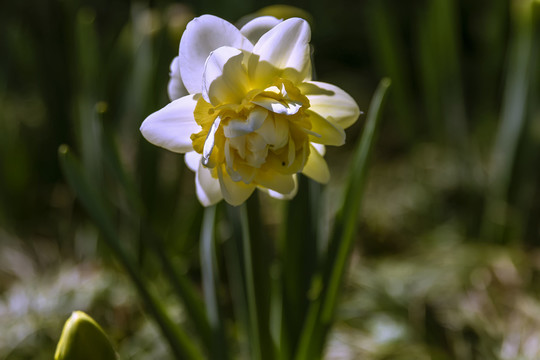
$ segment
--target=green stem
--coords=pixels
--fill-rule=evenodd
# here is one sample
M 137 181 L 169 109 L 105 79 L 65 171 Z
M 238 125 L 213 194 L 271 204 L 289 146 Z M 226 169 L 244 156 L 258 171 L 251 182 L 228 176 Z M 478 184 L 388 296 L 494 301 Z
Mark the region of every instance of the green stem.
M 133 179 L 128 175 L 123 166 L 112 134 L 113 130 L 104 126 L 104 135 L 102 139 L 102 146 L 105 163 L 109 169 L 120 183 L 121 187 L 125 192 L 129 207 L 138 219 L 132 219 L 132 226 L 136 226 L 136 223 L 140 221 L 141 239 L 145 245 L 152 249 L 162 265 L 165 275 L 169 280 L 174 291 L 177 296 L 184 304 L 186 308 L 188 316 L 193 323 L 201 338 L 203 344 L 208 347 L 211 347 L 211 333 L 207 318 L 205 313 L 204 308 L 201 304 L 201 298 L 187 278 L 178 273 L 164 249 L 164 242 L 162 238 L 156 234 L 146 220 L 148 218 L 146 209 L 137 190 Z M 107 123 L 102 121 L 104 125 Z
M 389 79 L 382 79 L 374 95 L 369 108 L 368 117 L 364 132 L 356 149 L 351 167 L 351 172 L 346 186 L 344 201 L 340 211 L 337 215 L 329 245 L 326 261 L 320 278 L 322 282 L 320 293 L 314 295 L 314 300 L 310 305 L 295 359 L 300 360 L 310 360 L 320 358 L 324 349 L 327 335 L 332 323 L 338 296 L 341 284 L 352 248 L 365 183 L 367 176 L 367 170 L 368 160 L 378 127 L 382 106 L 391 83 Z
M 244 273 L 241 238 L 242 238 L 242 227 L 237 207 L 226 206 L 227 213 L 232 230 L 232 237 L 223 244 L 227 273 L 230 286 L 231 297 L 233 304 L 234 317 L 238 326 L 238 339 L 246 339 L 246 341 L 240 341 L 239 358 L 243 359 L 249 357 L 250 348 L 249 347 L 251 343 L 248 338 L 248 332 L 250 327 Z
M 313 276 L 318 271 L 319 255 L 318 233 L 317 229 L 320 209 L 317 202 L 320 190 L 318 186 L 313 186 L 313 182 L 299 173 L 298 178 L 298 192 L 294 198 L 286 203 L 282 218 L 283 227 L 280 241 L 281 289 L 281 322 L 280 349 L 283 359 L 291 358 L 298 344 L 302 329 L 307 313 L 309 302 L 308 296 Z
M 206 309 L 206 311 L 212 332 L 212 342 L 209 351 L 211 359 L 228 359 L 228 353 L 226 343 L 225 333 L 219 309 L 219 303 L 217 293 L 217 288 L 219 276 L 216 256 L 215 233 L 216 206 L 212 206 L 205 209 L 201 231 L 200 246 L 200 251 L 203 287 Z
M 482 227 L 482 234 L 485 239 L 499 241 L 503 240 L 507 219 L 507 198 L 519 140 L 525 125 L 527 101 L 531 76 L 533 37 L 533 22 L 532 18 L 534 1 L 512 1 L 513 36 L 509 48 L 509 62 L 500 123 L 497 135 L 491 156 L 491 164 L 489 175 L 488 195 Z
M 247 207 L 244 203 L 240 208 L 240 217 L 242 234 L 244 271 L 245 272 L 246 288 L 251 337 L 252 359 L 254 360 L 258 360 L 262 358 L 261 349 L 261 341 L 259 327 L 259 316 L 256 295 L 254 277 L 254 270 L 252 258 L 251 239 Z

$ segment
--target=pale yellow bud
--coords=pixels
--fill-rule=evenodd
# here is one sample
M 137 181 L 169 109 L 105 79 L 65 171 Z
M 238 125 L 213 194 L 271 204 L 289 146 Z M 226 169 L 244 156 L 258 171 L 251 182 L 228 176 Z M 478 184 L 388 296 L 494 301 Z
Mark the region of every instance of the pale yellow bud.
M 57 346 L 54 359 L 57 360 L 117 360 L 116 354 L 104 331 L 93 319 L 83 312 L 76 310 L 66 322 L 63 328 L 60 339 Z

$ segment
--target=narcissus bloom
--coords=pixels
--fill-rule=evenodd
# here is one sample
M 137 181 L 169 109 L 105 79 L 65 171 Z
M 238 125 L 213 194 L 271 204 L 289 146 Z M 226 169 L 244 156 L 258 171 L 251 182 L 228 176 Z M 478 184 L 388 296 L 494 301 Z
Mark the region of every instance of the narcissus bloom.
M 342 145 L 345 140 L 345 129 L 356 121 L 360 113 L 358 106 L 346 92 L 331 84 L 311 80 L 312 72 L 310 53 L 310 28 L 307 22 L 296 17 L 283 21 L 268 16 L 256 18 L 239 29 L 225 20 L 209 15 L 205 15 L 190 21 L 180 41 L 179 54 L 171 63 L 171 77 L 168 90 L 172 102 L 146 119 L 141 126 L 142 135 L 150 142 L 174 152 L 184 153 L 187 166 L 196 173 L 196 189 L 198 198 L 203 205 L 209 206 L 223 199 L 233 205 L 240 205 L 258 188 L 277 198 L 286 199 L 295 195 L 297 185 L 296 174 L 300 172 L 318 182 L 325 183 L 329 180 L 329 169 L 323 157 L 326 145 Z

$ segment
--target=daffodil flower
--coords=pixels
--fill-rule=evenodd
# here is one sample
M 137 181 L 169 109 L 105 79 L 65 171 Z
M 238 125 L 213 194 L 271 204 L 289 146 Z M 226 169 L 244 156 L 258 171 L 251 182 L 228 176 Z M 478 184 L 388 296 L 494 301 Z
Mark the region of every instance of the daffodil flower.
M 311 80 L 312 72 L 310 53 L 310 27 L 304 19 L 294 18 L 283 21 L 267 16 L 256 18 L 239 29 L 223 19 L 209 15 L 202 15 L 189 23 L 180 41 L 179 54 L 171 63 L 171 78 L 168 89 L 172 102 L 146 118 L 141 127 L 142 134 L 150 142 L 174 152 L 184 153 L 187 166 L 196 173 L 196 193 L 203 206 L 213 205 L 222 199 L 232 205 L 242 204 L 257 187 L 275 198 L 286 199 L 293 197 L 297 190 L 297 173 L 301 173 L 321 183 L 326 183 L 330 176 L 327 164 L 323 157 L 326 145 L 342 145 L 345 140 L 345 129 L 356 121 L 360 113 L 358 106 L 346 92 L 331 84 Z

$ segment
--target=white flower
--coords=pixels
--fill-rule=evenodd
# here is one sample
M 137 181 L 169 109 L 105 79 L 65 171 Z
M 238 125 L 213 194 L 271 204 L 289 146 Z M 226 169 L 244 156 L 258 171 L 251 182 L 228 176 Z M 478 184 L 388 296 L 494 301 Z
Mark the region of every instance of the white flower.
M 346 139 L 344 130 L 356 121 L 360 112 L 354 100 L 340 88 L 324 82 L 311 81 L 310 30 L 308 23 L 302 19 L 294 18 L 283 21 L 268 16 L 256 18 L 239 29 L 222 19 L 208 14 L 190 21 L 182 37 L 178 56 L 172 61 L 168 95 L 173 101 L 162 109 L 148 116 L 141 126 L 141 132 L 149 142 L 175 152 L 184 153 L 187 166 L 196 173 L 196 188 L 199 201 L 206 206 L 214 204 L 224 198 L 229 204 L 238 205 L 244 202 L 257 187 L 274 197 L 284 199 L 294 196 L 297 186 L 296 175 L 299 171 L 322 184 L 329 180 L 329 170 L 324 158 L 324 145 L 342 145 Z M 184 86 L 189 95 L 182 96 Z

